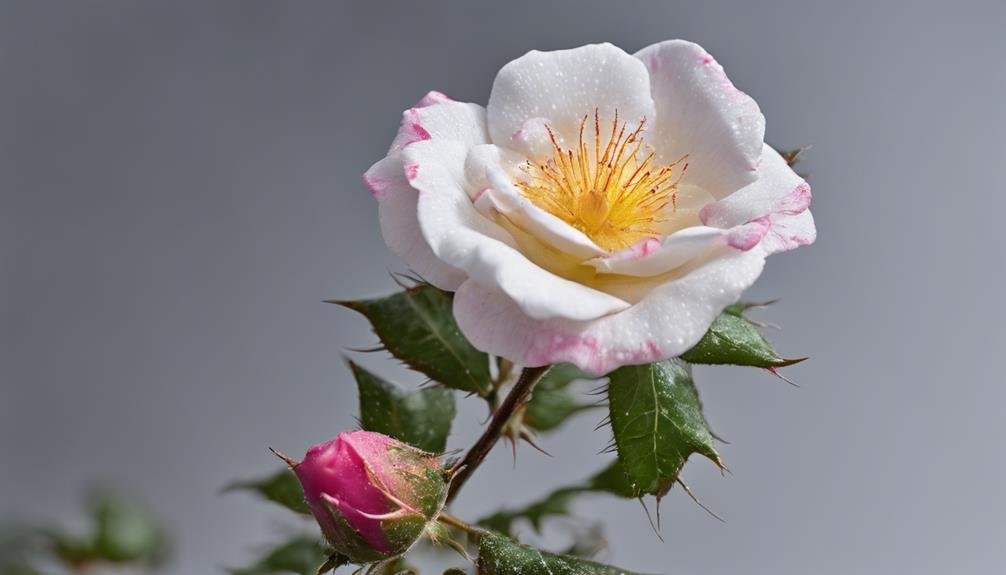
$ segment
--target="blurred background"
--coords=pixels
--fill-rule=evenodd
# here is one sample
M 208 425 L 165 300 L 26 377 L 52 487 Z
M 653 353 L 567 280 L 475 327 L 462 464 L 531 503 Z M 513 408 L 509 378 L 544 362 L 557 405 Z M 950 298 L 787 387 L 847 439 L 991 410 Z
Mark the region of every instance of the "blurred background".
M 1006 159 L 1006 4 L 999 2 L 690 3 L 604 2 L 384 3 L 10 1 L 0 4 L 0 515 L 4 521 L 25 517 L 65 518 L 78 513 L 81 487 L 98 480 L 121 486 L 169 522 L 176 553 L 167 573 L 201 574 L 244 563 L 281 530 L 283 513 L 244 495 L 218 495 L 226 482 L 275 469 L 268 445 L 294 454 L 355 424 L 355 387 L 342 359 L 345 348 L 375 342 L 363 318 L 321 301 L 394 292 L 388 270 L 404 270 L 380 240 L 374 201 L 361 185 L 360 174 L 384 154 L 404 110 L 431 89 L 484 105 L 497 68 L 532 48 L 548 50 L 608 40 L 631 52 L 665 38 L 700 42 L 721 62 L 736 85 L 756 98 L 768 120 L 767 139 L 779 148 L 814 145 L 801 168 L 810 175 L 820 238 L 816 245 L 772 258 L 750 299 L 783 299 L 758 317 L 785 326 L 769 335 L 782 354 L 813 358 L 785 371 L 800 388 L 753 370 L 702 368 L 695 374 L 711 424 L 730 443 L 721 449 L 732 474 L 722 478 L 709 462 L 693 460 L 684 479 L 726 522 L 713 520 L 677 490 L 663 502 L 663 543 L 653 533 L 639 504 L 599 496 L 581 500 L 574 509 L 584 523 L 609 520 L 610 548 L 600 557 L 634 570 L 675 574 L 1006 573 L 1006 379 L 1003 375 L 1006 189 L 999 174 Z M 600 468 L 608 431 L 592 432 L 602 414 L 588 411 L 566 430 L 541 442 L 553 458 L 522 447 L 516 469 L 506 448 L 499 448 L 460 498 L 456 514 L 473 519 L 503 503 L 515 505 Z M 469 445 L 486 413 L 474 399 L 461 410 L 450 447 Z M 366 365 L 409 384 L 420 381 L 375 355 L 358 358 Z

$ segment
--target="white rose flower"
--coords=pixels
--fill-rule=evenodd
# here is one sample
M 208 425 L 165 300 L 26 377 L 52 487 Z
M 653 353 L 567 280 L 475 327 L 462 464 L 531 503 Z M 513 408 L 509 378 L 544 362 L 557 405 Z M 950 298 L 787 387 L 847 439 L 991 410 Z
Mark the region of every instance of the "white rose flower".
M 495 78 L 488 106 L 456 102 L 435 91 L 407 112 L 387 157 L 373 165 L 363 179 L 379 202 L 380 225 L 387 245 L 426 281 L 455 293 L 454 313 L 461 330 L 477 348 L 527 367 L 568 362 L 598 376 L 626 364 L 648 363 L 680 355 L 699 341 L 717 315 L 757 279 L 769 254 L 812 243 L 817 235 L 810 211 L 811 189 L 764 140 L 764 118 L 754 100 L 734 87 L 719 64 L 698 45 L 676 39 L 647 47 L 633 56 L 608 43 L 552 52 L 533 51 L 503 67 Z

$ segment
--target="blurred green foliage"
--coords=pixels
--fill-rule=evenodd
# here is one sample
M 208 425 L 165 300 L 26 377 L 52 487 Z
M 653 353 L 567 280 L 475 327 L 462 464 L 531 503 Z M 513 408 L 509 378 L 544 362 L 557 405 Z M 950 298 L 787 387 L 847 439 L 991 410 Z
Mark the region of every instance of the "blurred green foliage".
M 103 488 L 90 491 L 86 499 L 87 528 L 76 532 L 52 525 L 9 525 L 0 532 L 0 575 L 53 575 L 57 573 L 77 573 L 98 565 L 105 565 L 128 568 L 138 572 L 154 571 L 164 564 L 169 554 L 169 547 L 164 527 L 143 507 L 111 490 Z

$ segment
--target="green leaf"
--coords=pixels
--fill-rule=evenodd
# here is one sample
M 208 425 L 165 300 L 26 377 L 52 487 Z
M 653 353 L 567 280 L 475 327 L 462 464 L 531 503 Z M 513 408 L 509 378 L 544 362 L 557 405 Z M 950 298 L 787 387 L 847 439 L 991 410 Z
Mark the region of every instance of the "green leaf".
M 333 301 L 366 316 L 384 345 L 393 355 L 414 369 L 449 388 L 486 395 L 492 391 L 488 355 L 475 349 L 461 333 L 452 314 L 452 295 L 428 284 L 421 284 L 385 298 L 354 301 Z
M 416 575 L 418 572 L 416 568 L 407 563 L 404 558 L 396 558 L 373 568 L 373 571 L 367 571 L 367 575 Z
M 251 565 L 247 567 L 228 570 L 233 575 L 276 575 L 294 573 L 300 575 L 316 575 L 318 568 L 329 560 L 331 552 L 318 539 L 308 536 L 297 536 L 289 540 L 267 550 Z
M 530 521 L 535 530 L 540 532 L 543 520 L 550 516 L 566 516 L 570 514 L 569 505 L 575 497 L 588 490 L 581 486 L 572 486 L 558 489 L 550 493 L 543 498 L 522 508 L 510 510 L 502 510 L 492 515 L 479 520 L 478 524 L 490 529 L 504 533 L 513 533 L 513 524 L 516 520 L 524 518 Z
M 618 455 L 637 495 L 652 494 L 662 497 L 678 479 L 679 472 L 691 453 L 701 453 L 722 468 L 722 462 L 713 445 L 714 438 L 702 413 L 702 407 L 688 366 L 674 360 L 650 364 L 622 367 L 609 375 L 608 393 L 611 424 Z
M 393 437 L 430 453 L 443 453 L 456 411 L 452 390 L 436 387 L 408 392 L 366 370 L 354 362 L 348 362 L 358 384 L 360 404 L 360 423 L 365 430 L 377 432 Z
M 31 564 L 24 562 L 7 562 L 0 556 L 0 575 L 43 575 L 43 572 L 39 570 Z
M 576 397 L 567 389 L 573 381 L 580 379 L 592 379 L 589 375 L 585 374 L 573 365 L 567 364 L 561 364 L 552 367 L 537 385 L 527 406 L 523 419 L 523 423 L 532 429 L 543 432 L 551 431 L 558 427 L 570 417 L 584 410 L 592 409 L 594 406 L 577 401 Z
M 681 355 L 682 360 L 696 364 L 733 365 L 775 368 L 796 364 L 806 359 L 783 359 L 775 351 L 770 344 L 759 332 L 755 324 L 743 316 L 743 312 L 750 305 L 742 303 L 729 307 L 714 321 L 705 335 L 693 348 Z
M 119 498 L 106 491 L 100 491 L 93 494 L 90 504 L 95 526 L 95 549 L 98 556 L 112 562 L 127 562 L 148 565 L 158 565 L 166 557 L 167 547 L 166 538 L 160 527 L 147 512 L 136 505 Z
M 68 565 L 83 565 L 101 559 L 94 545 L 93 538 L 80 536 L 55 530 L 47 533 L 53 553 L 59 560 Z
M 579 525 L 572 533 L 573 538 L 571 544 L 558 554 L 567 555 L 589 559 L 594 557 L 608 546 L 608 540 L 605 534 L 604 528 L 602 523 L 596 523 L 589 526 Z
M 289 468 L 283 468 L 268 476 L 256 480 L 240 481 L 233 482 L 225 487 L 223 491 L 246 490 L 252 491 L 264 498 L 297 513 L 304 514 L 311 514 L 305 501 L 302 486 L 294 473 Z
M 0 525 L 0 575 L 41 575 L 42 573 L 33 563 L 40 559 L 44 551 L 52 550 L 54 541 L 49 537 L 45 530 L 23 525 Z
M 478 521 L 479 525 L 502 533 L 513 534 L 513 524 L 518 520 L 523 518 L 528 520 L 536 531 L 540 532 L 544 519 L 553 516 L 570 516 L 570 505 L 577 496 L 592 492 L 603 492 L 626 498 L 632 498 L 638 496 L 620 463 L 616 459 L 606 468 L 583 483 L 556 489 L 541 499 L 521 508 L 499 511 Z
M 602 492 L 607 493 L 624 498 L 635 498 L 639 496 L 639 491 L 635 486 L 627 474 L 621 461 L 617 459 L 606 468 L 588 480 L 585 489 L 594 492 Z
M 493 533 L 485 533 L 480 536 L 479 553 L 477 563 L 479 575 L 637 575 L 632 572 L 619 568 L 575 557 L 552 554 L 529 546 L 519 544 L 504 536 Z

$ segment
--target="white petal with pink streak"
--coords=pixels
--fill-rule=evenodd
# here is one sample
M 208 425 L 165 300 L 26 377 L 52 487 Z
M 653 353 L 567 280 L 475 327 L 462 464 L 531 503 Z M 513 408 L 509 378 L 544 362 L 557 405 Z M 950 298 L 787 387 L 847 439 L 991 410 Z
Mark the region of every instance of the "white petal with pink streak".
M 755 173 L 756 178 L 754 182 L 726 197 L 705 206 L 700 213 L 701 220 L 707 225 L 725 228 L 736 226 L 774 212 L 782 212 L 793 215 L 803 212 L 809 207 L 811 199 L 810 189 L 805 180 L 795 173 L 780 154 L 767 145 L 763 145 L 762 161 Z
M 461 330 L 478 349 L 513 360 L 520 365 L 535 366 L 569 362 L 592 374 L 602 375 L 622 365 L 648 363 L 680 355 L 698 342 L 721 311 L 736 300 L 757 279 L 763 268 L 765 256 L 760 248 L 744 252 L 721 247 L 721 252 L 696 268 L 656 288 L 637 304 L 626 310 L 589 321 L 573 321 L 560 319 L 542 320 L 528 316 L 505 292 L 468 280 L 455 293 L 454 313 Z
M 398 133 L 393 142 L 389 151 L 389 155 L 399 151 L 412 143 L 433 139 L 448 139 L 466 143 L 472 145 L 488 143 L 488 135 L 485 108 L 476 104 L 451 101 L 441 101 L 428 95 L 420 103 L 429 102 L 428 106 L 419 105 L 404 112 Z
M 379 202 L 379 220 L 383 237 L 390 250 L 405 262 L 407 266 L 422 278 L 441 289 L 453 291 L 464 281 L 466 275 L 437 258 L 421 233 L 416 210 L 419 193 L 408 184 L 400 155 L 394 154 L 374 164 L 364 176 L 365 183 Z
M 605 273 L 644 277 L 650 277 L 669 272 L 706 252 L 722 240 L 725 234 L 724 230 L 705 226 L 696 226 L 681 230 L 663 238 L 647 238 L 625 249 L 585 262 L 600 273 Z
M 763 153 L 763 161 L 757 171 L 756 181 L 731 195 L 716 202 L 710 203 L 700 211 L 700 218 L 704 224 L 715 227 L 731 229 L 730 244 L 741 249 L 749 249 L 754 244 L 762 242 L 765 253 L 770 254 L 810 244 L 816 239 L 816 229 L 809 207 L 812 200 L 811 188 L 804 179 L 797 175 L 780 155 L 766 144 Z

